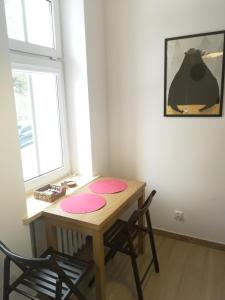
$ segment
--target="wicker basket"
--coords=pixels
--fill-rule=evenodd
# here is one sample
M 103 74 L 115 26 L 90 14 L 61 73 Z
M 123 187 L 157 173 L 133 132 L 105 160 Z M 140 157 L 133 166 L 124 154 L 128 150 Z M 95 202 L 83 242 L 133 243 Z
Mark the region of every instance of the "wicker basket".
M 53 202 L 59 198 L 65 195 L 66 193 L 66 187 L 62 186 L 60 186 L 48 184 L 48 185 L 45 186 L 38 189 L 34 191 L 34 198 L 40 200 L 48 202 Z

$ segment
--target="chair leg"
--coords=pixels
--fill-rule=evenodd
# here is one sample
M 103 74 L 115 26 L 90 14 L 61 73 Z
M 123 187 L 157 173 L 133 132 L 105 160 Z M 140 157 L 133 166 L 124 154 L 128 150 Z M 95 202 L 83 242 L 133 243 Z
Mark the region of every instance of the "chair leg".
M 75 296 L 80 300 L 87 300 L 82 294 L 79 290 L 74 288 L 72 291 Z
M 144 300 L 143 295 L 141 283 L 139 275 L 138 267 L 137 266 L 136 257 L 133 255 L 131 255 L 131 260 L 133 271 L 134 276 L 135 280 L 136 287 L 138 295 L 138 299 L 140 300 Z
M 117 251 L 116 249 L 115 251 L 114 247 L 112 250 L 111 248 L 105 257 L 104 262 L 105 260 L 105 264 L 106 264 L 108 263 L 110 259 L 114 258 L 115 254 L 116 256 Z M 94 275 L 89 282 L 88 285 L 90 287 L 92 287 L 93 283 L 94 285 L 95 280 Z
M 130 255 L 131 259 L 132 267 L 135 280 L 136 287 L 138 296 L 138 300 L 144 300 L 143 295 L 142 289 L 141 282 L 139 274 L 139 271 L 137 266 L 136 255 L 134 249 L 134 247 L 132 242 L 132 238 L 130 235 L 128 238 L 128 242 L 130 251 Z
M 114 257 L 116 254 L 118 250 L 113 248 L 109 250 L 109 251 L 105 257 L 104 262 L 105 260 L 105 264 L 107 264 L 108 263 L 110 259 L 114 258 Z
M 55 300 L 61 300 L 61 296 L 62 286 L 62 282 L 59 278 L 56 282 L 56 295 Z
M 147 225 L 149 230 L 148 234 L 149 236 L 150 244 L 152 252 L 154 265 L 155 269 L 155 272 L 158 273 L 159 273 L 159 266 L 157 254 L 155 244 L 154 236 L 153 234 L 151 222 L 150 215 L 149 211 L 147 211 L 146 216 Z
M 94 275 L 89 282 L 88 285 L 90 287 L 92 287 L 95 281 Z
M 3 299 L 5 300 L 9 300 L 10 290 L 9 291 L 10 277 L 10 259 L 7 257 L 5 257 L 4 262 L 4 276 L 3 293 Z
M 5 300 L 9 300 L 10 292 L 4 289 L 3 294 L 3 299 Z

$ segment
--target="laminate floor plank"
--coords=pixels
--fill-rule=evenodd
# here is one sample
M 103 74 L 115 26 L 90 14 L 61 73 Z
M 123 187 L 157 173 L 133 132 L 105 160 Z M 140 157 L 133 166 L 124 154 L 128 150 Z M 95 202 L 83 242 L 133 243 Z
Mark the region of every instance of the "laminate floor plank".
M 143 286 L 145 300 L 225 300 L 225 252 L 186 242 L 177 240 L 163 236 L 155 235 L 156 239 L 156 244 L 160 268 L 160 273 L 156 274 L 152 269 Z M 107 300 L 136 300 L 137 296 L 133 274 L 129 257 L 122 254 L 118 254 L 106 265 L 107 287 Z M 147 248 L 145 254 L 141 256 L 138 261 L 142 273 L 149 260 L 150 250 L 147 239 L 146 244 Z M 90 289 L 85 284 L 80 287 L 88 300 L 96 300 L 94 287 Z

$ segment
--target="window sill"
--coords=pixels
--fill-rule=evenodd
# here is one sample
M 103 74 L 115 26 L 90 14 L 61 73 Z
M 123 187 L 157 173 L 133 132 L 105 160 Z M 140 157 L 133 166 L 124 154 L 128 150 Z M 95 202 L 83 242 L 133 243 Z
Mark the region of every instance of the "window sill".
M 38 218 L 42 216 L 42 212 L 48 207 L 54 203 L 55 202 L 51 203 L 44 201 L 35 199 L 33 195 L 34 194 L 27 196 L 26 201 L 27 213 L 25 217 L 23 219 L 23 224 L 28 224 L 32 222 Z M 81 176 L 78 176 L 74 177 L 66 177 L 55 183 L 53 184 L 58 184 L 63 181 L 68 180 L 72 180 L 76 182 L 77 186 L 74 188 L 67 189 L 66 197 L 72 194 L 76 191 L 82 187 L 86 185 L 98 177 L 99 176 L 93 176 L 87 177 Z

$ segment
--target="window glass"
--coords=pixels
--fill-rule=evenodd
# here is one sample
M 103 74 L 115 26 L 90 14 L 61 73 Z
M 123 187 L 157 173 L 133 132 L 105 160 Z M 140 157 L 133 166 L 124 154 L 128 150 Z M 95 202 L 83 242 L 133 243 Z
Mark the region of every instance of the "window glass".
M 43 174 L 52 170 L 56 169 L 62 166 L 62 158 L 61 141 L 59 113 L 58 106 L 57 83 L 57 77 L 55 74 L 45 73 L 33 73 L 32 77 L 33 97 L 36 122 L 36 131 L 38 147 L 40 162 L 40 173 Z
M 22 0 L 5 0 L 5 9 L 6 13 L 7 25 L 8 37 L 14 39 L 18 40 L 25 41 L 25 36 L 23 19 Z
M 8 36 L 9 38 L 27 42 L 33 44 L 46 47 L 53 48 L 55 47 L 54 42 L 54 31 L 53 20 L 52 5 L 52 1 L 48 0 L 5 0 L 5 7 L 7 24 Z
M 24 179 L 26 181 L 49 172 L 50 172 L 63 166 L 61 139 L 60 122 L 58 104 L 58 87 L 57 75 L 53 73 L 35 72 L 22 71 L 18 70 L 13 70 L 14 91 L 16 104 L 18 128 L 19 140 L 20 144 Z
M 52 12 L 52 2 L 45 0 L 34 1 L 30 0 L 24 0 L 25 4 L 26 25 L 27 29 L 27 42 L 47 47 L 54 48 L 54 35 L 53 31 Z

